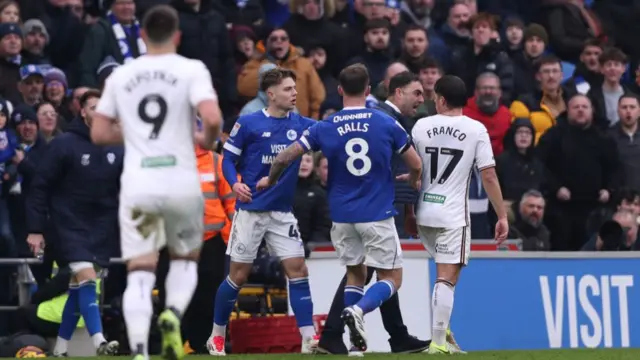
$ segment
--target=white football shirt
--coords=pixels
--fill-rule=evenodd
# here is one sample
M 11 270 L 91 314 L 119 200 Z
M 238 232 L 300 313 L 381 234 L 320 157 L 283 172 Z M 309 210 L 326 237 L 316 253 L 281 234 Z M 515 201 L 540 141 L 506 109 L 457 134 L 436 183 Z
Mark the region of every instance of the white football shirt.
M 159 195 L 174 194 L 192 194 L 201 192 L 193 139 L 197 105 L 204 100 L 217 100 L 217 94 L 213 88 L 209 72 L 201 61 L 188 59 L 176 54 L 165 54 L 161 55 L 143 55 L 117 68 L 109 77 L 96 110 L 99 114 L 119 120 L 123 135 L 125 150 L 124 169 L 121 179 L 122 193 Z
M 438 228 L 457 228 L 469 225 L 469 201 L 468 196 L 472 170 L 475 165 L 480 170 L 495 166 L 495 162 L 487 130 L 483 124 L 466 116 L 454 116 L 436 115 L 420 119 L 412 129 L 413 141 L 422 160 L 423 167 L 422 188 L 416 217 L 419 225 Z

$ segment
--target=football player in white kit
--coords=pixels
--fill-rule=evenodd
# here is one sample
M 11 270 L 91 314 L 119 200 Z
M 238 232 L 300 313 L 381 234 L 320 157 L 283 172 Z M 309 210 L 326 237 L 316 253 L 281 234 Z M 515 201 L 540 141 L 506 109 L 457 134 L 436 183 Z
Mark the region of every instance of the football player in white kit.
M 181 359 L 184 355 L 183 345 L 180 333 L 180 320 L 190 301 L 197 283 L 197 264 L 203 231 L 203 201 L 193 148 L 195 138 L 200 145 L 210 149 L 218 135 L 221 124 L 221 114 L 209 73 L 202 62 L 185 58 L 175 53 L 180 36 L 177 11 L 168 6 L 162 5 L 151 8 L 143 19 L 141 35 L 148 49 L 148 53 L 117 68 L 107 80 L 103 95 L 97 107 L 91 137 L 96 144 L 108 144 L 124 140 L 125 150 L 124 168 L 121 181 L 119 220 L 120 224 L 122 257 L 127 262 L 128 276 L 127 287 L 123 297 L 123 310 L 131 348 L 135 360 L 147 360 L 150 322 L 153 312 L 151 295 L 155 282 L 155 271 L 159 249 L 167 245 L 172 256 L 166 281 L 166 307 L 157 320 L 163 337 L 162 354 L 169 360 Z M 202 118 L 203 132 L 195 132 L 196 109 Z
M 488 132 L 484 125 L 477 121 L 462 115 L 462 109 L 467 101 L 465 83 L 458 77 L 447 75 L 438 80 L 435 86 L 437 115 L 420 119 L 411 131 L 415 146 L 422 159 L 424 170 L 417 214 L 418 231 L 423 244 L 435 259 L 437 271 L 432 298 L 432 341 L 429 348 L 429 353 L 452 353 L 456 351 L 445 341 L 453 305 L 454 289 L 463 266 L 467 264 L 470 251 L 470 225 L 468 199 L 470 177 L 474 166 L 480 171 L 484 187 L 498 217 L 495 232 L 495 238 L 500 244 L 505 240 L 508 232 L 508 224 L 501 191 L 494 167 L 495 163 Z

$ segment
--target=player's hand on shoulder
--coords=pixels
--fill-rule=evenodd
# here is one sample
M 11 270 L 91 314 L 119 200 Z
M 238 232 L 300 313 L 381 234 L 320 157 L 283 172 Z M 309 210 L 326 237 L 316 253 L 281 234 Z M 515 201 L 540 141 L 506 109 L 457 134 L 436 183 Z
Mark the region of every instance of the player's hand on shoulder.
M 504 242 L 507 238 L 509 230 L 509 226 L 507 218 L 503 218 L 498 220 L 496 224 L 495 231 L 495 239 L 498 244 L 500 244 Z
M 245 184 L 240 182 L 236 182 L 233 186 L 232 189 L 236 195 L 237 199 L 238 199 L 242 202 L 247 203 L 251 202 L 252 198 L 252 196 L 250 188 Z
M 269 178 L 270 177 L 266 176 L 260 179 L 257 184 L 256 187 L 257 190 L 260 191 L 264 190 L 274 185 L 269 183 Z

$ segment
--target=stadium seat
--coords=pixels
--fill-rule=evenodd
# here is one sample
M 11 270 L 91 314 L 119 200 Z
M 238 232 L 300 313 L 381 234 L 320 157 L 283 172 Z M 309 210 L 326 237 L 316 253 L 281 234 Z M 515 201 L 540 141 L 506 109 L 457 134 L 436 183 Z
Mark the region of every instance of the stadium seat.
M 565 82 L 570 78 L 572 77 L 576 67 L 574 64 L 567 62 L 563 61 L 561 64 L 562 66 L 563 76 L 563 80 L 561 81 Z

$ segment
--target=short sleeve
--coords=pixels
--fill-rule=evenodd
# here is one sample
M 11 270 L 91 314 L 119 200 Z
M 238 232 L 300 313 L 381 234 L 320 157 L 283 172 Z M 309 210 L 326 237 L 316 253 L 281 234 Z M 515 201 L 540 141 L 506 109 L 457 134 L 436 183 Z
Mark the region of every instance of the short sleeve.
M 224 144 L 223 149 L 230 153 L 231 157 L 234 158 L 242 155 L 247 131 L 248 133 L 247 124 L 250 122 L 246 121 L 246 116 L 240 116 L 229 133 L 229 137 Z
M 117 113 L 116 99 L 115 78 L 114 74 L 113 74 L 107 78 L 103 92 L 96 108 L 96 112 L 108 118 L 112 119 L 116 119 L 118 114 Z
M 410 139 L 408 134 L 399 122 L 394 120 L 394 124 L 391 127 L 391 129 L 394 147 L 394 151 L 400 154 L 404 152 L 411 146 Z
M 304 130 L 302 136 L 297 141 L 304 149 L 306 151 L 320 151 L 319 134 L 319 130 L 323 123 L 318 122 L 314 124 L 309 128 Z
M 495 161 L 491 144 L 489 136 L 487 130 L 483 126 L 479 133 L 478 140 L 476 147 L 475 161 L 478 169 L 481 170 L 495 166 Z
M 217 101 L 217 94 L 213 87 L 211 79 L 211 75 L 207 69 L 201 61 L 194 60 L 195 67 L 191 81 L 189 85 L 189 99 L 191 106 L 196 107 L 202 102 L 208 100 L 212 100 Z

